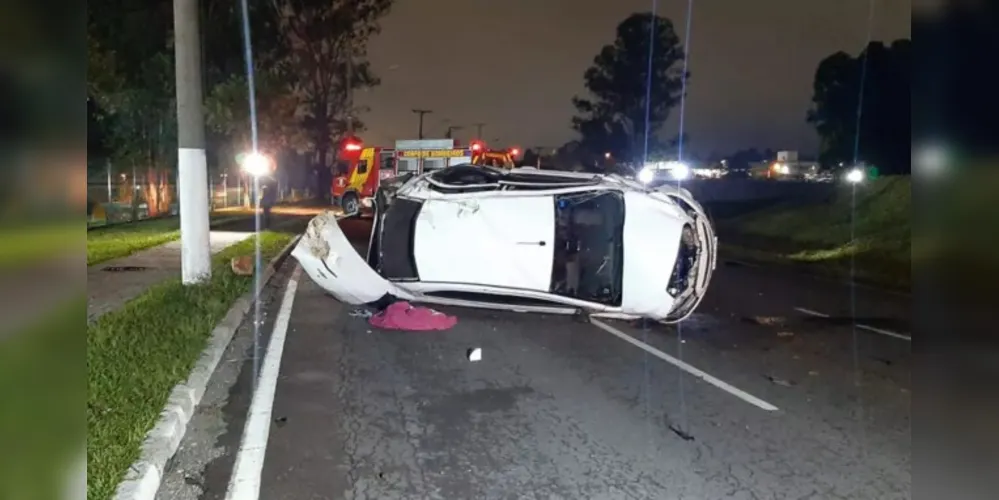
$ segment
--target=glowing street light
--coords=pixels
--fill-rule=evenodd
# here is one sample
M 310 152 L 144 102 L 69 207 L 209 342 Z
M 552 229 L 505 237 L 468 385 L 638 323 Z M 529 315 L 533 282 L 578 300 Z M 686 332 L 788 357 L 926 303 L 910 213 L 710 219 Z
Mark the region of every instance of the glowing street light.
M 241 158 L 240 164 L 243 171 L 255 177 L 258 177 L 266 175 L 271 172 L 272 168 L 270 158 L 259 152 L 254 151 L 247 154 Z
M 611 153 L 609 152 L 605 152 L 604 157 L 606 159 L 610 159 L 611 157 Z

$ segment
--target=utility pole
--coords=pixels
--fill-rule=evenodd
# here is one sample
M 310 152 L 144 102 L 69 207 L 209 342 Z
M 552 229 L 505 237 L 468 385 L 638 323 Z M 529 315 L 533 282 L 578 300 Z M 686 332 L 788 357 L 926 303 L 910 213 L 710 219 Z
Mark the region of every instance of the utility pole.
M 199 283 L 211 278 L 211 257 L 209 241 L 209 221 L 207 165 L 206 161 L 201 66 L 201 48 L 199 32 L 199 11 L 198 0 L 173 0 L 174 9 L 175 49 L 175 65 L 178 135 L 178 189 L 180 217 L 182 282 L 186 285 Z
M 449 125 L 446 131 L 445 138 L 449 139 L 453 138 L 453 132 L 457 130 L 461 130 L 464 126 L 456 125 Z
M 424 139 L 423 131 L 424 115 L 432 113 L 432 110 L 424 109 L 413 109 L 412 112 L 418 114 L 419 118 L 418 133 L 418 139 Z
M 476 139 L 481 140 L 483 136 L 482 137 L 482 133 L 484 126 L 487 124 L 483 123 L 476 123 L 472 124 L 476 127 Z

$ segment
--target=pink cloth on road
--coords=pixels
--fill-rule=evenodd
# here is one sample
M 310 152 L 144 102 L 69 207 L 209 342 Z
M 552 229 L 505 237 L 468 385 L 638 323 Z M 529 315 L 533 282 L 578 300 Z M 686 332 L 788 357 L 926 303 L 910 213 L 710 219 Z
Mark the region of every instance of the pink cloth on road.
M 369 324 L 379 328 L 395 330 L 420 331 L 447 330 L 456 325 L 458 318 L 424 307 L 414 306 L 404 300 L 392 304 L 382 311 L 369 318 Z

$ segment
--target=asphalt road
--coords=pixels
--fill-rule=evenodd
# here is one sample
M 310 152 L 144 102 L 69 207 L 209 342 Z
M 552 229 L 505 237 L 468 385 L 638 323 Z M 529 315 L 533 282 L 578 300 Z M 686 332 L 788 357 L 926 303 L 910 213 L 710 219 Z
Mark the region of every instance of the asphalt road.
M 906 499 L 911 497 L 911 351 L 910 298 L 863 288 L 853 289 L 765 268 L 722 262 L 700 311 L 678 328 L 605 321 L 600 325 L 570 318 L 469 310 L 447 310 L 459 318 L 458 326 L 447 332 L 417 333 L 377 331 L 314 285 L 305 274 L 299 274 L 269 421 L 269 435 L 259 477 L 259 499 L 350 499 Z M 163 499 L 224 498 L 240 446 L 254 448 L 244 429 L 253 391 L 253 323 L 244 325 L 216 375 L 159 495 Z M 263 354 L 293 265 L 286 265 L 265 295 L 257 359 Z M 368 236 L 365 222 L 349 221 L 347 234 L 361 242 Z M 481 347 L 483 360 L 470 363 L 465 352 Z

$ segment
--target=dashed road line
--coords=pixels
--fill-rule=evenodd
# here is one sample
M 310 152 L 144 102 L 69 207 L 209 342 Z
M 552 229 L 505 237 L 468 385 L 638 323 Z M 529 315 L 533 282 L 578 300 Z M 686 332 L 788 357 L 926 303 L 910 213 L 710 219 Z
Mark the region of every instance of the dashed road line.
M 867 331 L 911 342 L 911 336 L 906 335 L 888 330 L 874 327 L 856 322 L 856 327 Z M 794 307 L 796 311 L 816 317 L 823 318 L 830 318 L 831 316 L 827 314 L 801 307 Z
M 640 348 L 666 362 L 744 401 L 767 411 L 774 411 L 779 410 L 776 406 L 746 392 L 723 381 L 681 360 L 669 355 L 654 347 L 631 336 L 595 318 L 590 318 L 590 322 L 599 328 L 635 346 Z

